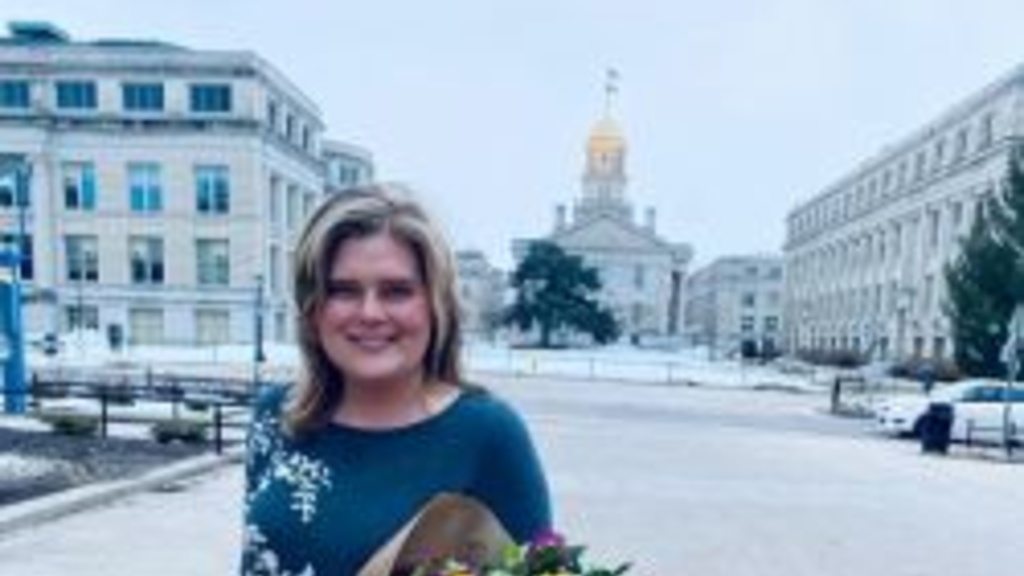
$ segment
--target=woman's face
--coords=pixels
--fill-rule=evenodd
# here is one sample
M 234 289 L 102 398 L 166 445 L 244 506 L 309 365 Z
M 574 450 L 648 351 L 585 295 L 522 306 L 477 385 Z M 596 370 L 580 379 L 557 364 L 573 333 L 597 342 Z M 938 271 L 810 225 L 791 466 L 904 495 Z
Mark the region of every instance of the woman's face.
M 321 346 L 332 363 L 343 373 L 347 385 L 398 385 L 420 381 L 431 329 L 431 317 L 426 288 L 415 256 L 411 248 L 384 231 L 370 236 L 347 239 L 337 249 L 330 271 L 326 298 L 322 306 L 315 312 L 314 323 Z

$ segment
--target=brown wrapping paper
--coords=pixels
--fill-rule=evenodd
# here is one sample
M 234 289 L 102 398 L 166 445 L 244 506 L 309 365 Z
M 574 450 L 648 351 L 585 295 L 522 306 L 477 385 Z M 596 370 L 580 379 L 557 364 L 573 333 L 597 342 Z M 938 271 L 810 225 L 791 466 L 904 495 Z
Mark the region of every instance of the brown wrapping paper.
M 454 557 L 477 565 L 497 559 L 505 547 L 514 543 L 501 523 L 487 507 L 475 499 L 467 496 L 444 493 L 433 498 L 381 548 L 369 560 L 359 571 L 358 576 L 390 576 L 432 559 Z

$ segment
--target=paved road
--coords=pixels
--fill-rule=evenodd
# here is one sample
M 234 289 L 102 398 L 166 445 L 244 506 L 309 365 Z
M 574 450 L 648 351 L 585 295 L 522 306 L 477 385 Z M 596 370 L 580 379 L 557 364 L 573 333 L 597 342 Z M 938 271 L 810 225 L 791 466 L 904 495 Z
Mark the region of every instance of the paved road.
M 833 419 L 821 413 L 825 396 L 562 381 L 524 380 L 495 383 L 495 388 L 521 407 L 530 421 L 553 483 L 559 524 L 573 538 L 588 543 L 596 558 L 636 560 L 635 574 L 714 576 L 919 576 L 943 574 L 995 576 L 1020 574 L 1024 563 L 1020 532 L 1024 501 L 1024 467 L 958 456 L 948 458 L 922 457 L 913 443 L 888 440 L 866 433 L 863 421 Z M 58 576 L 217 575 L 233 573 L 238 542 L 240 469 L 234 466 L 174 492 L 145 494 L 0 540 L 0 576 Z

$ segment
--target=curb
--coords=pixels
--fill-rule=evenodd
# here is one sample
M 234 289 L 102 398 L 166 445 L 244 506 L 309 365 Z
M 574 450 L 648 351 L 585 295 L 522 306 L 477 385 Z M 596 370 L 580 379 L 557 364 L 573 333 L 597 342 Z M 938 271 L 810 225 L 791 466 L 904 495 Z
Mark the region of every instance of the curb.
M 155 489 L 160 486 L 201 475 L 240 462 L 244 461 L 244 446 L 239 446 L 226 450 L 222 455 L 205 454 L 155 469 L 135 478 L 87 485 L 63 491 L 6 507 L 0 508 L 0 539 L 10 536 L 20 530 L 60 519 L 67 516 L 92 509 L 141 492 Z

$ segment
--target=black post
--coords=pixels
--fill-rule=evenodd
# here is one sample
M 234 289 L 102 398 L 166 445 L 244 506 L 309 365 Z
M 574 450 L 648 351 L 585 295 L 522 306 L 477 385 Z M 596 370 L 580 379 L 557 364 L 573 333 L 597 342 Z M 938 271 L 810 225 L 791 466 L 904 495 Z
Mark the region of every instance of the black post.
M 108 434 L 108 391 L 107 387 L 104 383 L 100 389 L 101 414 L 100 425 L 100 432 L 101 438 L 107 438 Z
M 260 366 L 265 359 L 263 347 L 263 275 L 258 273 L 255 277 L 256 284 L 255 288 L 254 311 L 254 345 L 253 368 L 253 390 L 255 394 L 258 391 L 260 382 Z
M 223 438 L 222 429 L 223 425 L 222 406 L 219 401 L 214 403 L 214 418 L 215 450 L 218 455 L 222 453 L 223 449 Z

